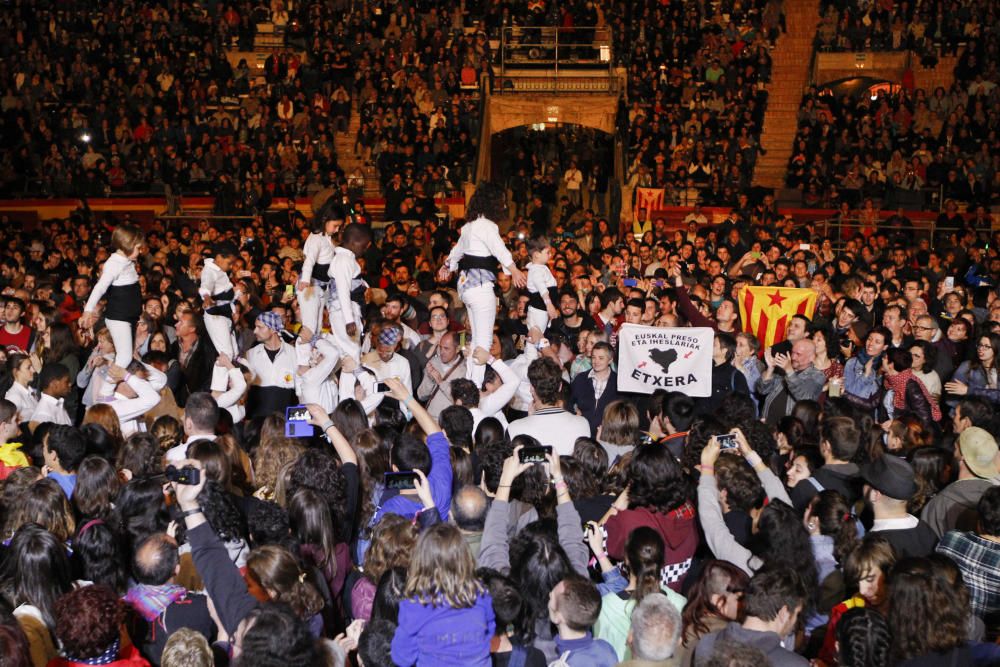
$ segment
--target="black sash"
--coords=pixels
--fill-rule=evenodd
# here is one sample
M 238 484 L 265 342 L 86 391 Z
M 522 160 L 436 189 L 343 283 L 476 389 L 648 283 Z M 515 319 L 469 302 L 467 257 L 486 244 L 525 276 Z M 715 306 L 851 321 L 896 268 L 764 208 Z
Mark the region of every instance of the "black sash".
M 106 304 L 104 315 L 105 319 L 128 322 L 136 324 L 141 313 L 142 305 L 141 289 L 138 283 L 118 286 L 113 285 L 109 286 L 105 294 Z
M 465 271 L 472 269 L 480 269 L 492 273 L 495 277 L 499 269 L 499 262 L 494 256 L 485 256 L 463 255 L 459 263 L 460 270 Z

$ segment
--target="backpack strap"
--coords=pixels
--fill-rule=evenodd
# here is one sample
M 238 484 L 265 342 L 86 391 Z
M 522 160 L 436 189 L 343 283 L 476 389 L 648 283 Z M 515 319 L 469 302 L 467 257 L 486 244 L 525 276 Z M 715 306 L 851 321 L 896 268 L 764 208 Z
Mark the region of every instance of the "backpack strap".
M 818 493 L 823 492 L 825 488 L 815 477 L 811 476 L 806 479 L 813 485 Z

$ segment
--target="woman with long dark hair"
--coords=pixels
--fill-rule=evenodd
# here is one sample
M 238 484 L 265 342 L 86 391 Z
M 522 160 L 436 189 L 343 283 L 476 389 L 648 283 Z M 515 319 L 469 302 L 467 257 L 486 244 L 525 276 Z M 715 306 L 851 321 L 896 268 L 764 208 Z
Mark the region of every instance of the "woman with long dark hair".
M 995 404 L 1000 402 L 1000 374 L 1000 334 L 990 333 L 979 336 L 974 359 L 962 362 L 955 372 L 951 380 L 944 385 L 944 389 L 953 396 L 980 396 Z M 948 401 L 953 404 L 958 401 Z
M 69 564 L 64 543 L 37 524 L 29 523 L 19 529 L 11 542 L 7 572 L 3 585 L 8 598 L 15 605 L 14 614 L 29 641 L 32 663 L 43 666 L 58 655 L 53 639 L 52 633 L 55 628 L 55 610 L 57 598 L 72 589 Z
M 745 572 L 729 562 L 720 560 L 709 560 L 703 566 L 694 585 L 687 591 L 687 601 L 682 613 L 683 626 L 680 643 L 675 656 L 683 667 L 688 667 L 692 664 L 694 647 L 703 636 L 720 630 L 733 621 L 739 622 L 743 619 L 742 600 L 749 578 Z
M 632 452 L 632 460 L 628 467 L 626 490 L 620 494 L 602 521 L 607 532 L 607 553 L 614 560 L 625 560 L 627 538 L 638 526 L 650 527 L 658 533 L 666 546 L 664 564 L 671 572 L 666 582 L 673 590 L 679 592 L 699 542 L 694 505 L 691 501 L 691 488 L 683 469 L 666 447 L 640 447 Z

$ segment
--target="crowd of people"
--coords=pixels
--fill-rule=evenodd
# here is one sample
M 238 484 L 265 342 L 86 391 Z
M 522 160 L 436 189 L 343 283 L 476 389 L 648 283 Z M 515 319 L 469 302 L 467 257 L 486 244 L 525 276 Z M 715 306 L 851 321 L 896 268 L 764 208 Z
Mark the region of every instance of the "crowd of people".
M 286 223 L 146 229 L 81 211 L 30 230 L 0 227 L 4 376 L 0 391 L 0 518 L 4 544 L 0 566 L 0 651 L 4 665 L 627 665 L 997 665 L 1000 457 L 995 437 L 1000 390 L 1000 260 L 995 239 L 969 226 L 935 246 L 884 230 L 854 235 L 838 253 L 809 226 L 770 219 L 763 203 L 734 209 L 724 222 L 671 233 L 660 219 L 644 237 L 624 239 L 583 219 L 548 239 L 511 223 L 504 188 L 486 183 L 469 200 L 466 222 L 392 225 L 378 238 L 334 201 Z M 618 389 L 621 327 L 711 327 L 714 331 L 711 396 L 696 399 L 675 390 L 633 395 Z M 815 313 L 795 316 L 767 348 L 740 322 L 740 289 L 752 285 L 815 289 Z
M 402 185 L 429 193 L 454 190 L 466 174 L 478 128 L 479 105 L 461 85 L 464 67 L 482 71 L 490 59 L 484 36 L 464 33 L 462 15 L 452 16 L 453 3 L 424 2 L 419 14 L 401 4 L 301 2 L 288 9 L 280 0 L 259 8 L 250 3 L 162 6 L 123 0 L 95 8 L 86 3 L 61 3 L 58 8 L 17 2 L 0 22 L 4 34 L 2 183 L 7 194 L 42 196 L 105 196 L 115 193 L 223 193 L 222 213 L 252 213 L 266 208 L 273 197 L 308 197 L 328 187 L 338 188 L 363 175 L 343 172 L 335 148 L 335 135 L 347 131 L 352 112 L 361 115 L 354 151 L 378 166 L 387 189 Z M 280 23 L 291 46 L 275 50 L 264 64 L 264 82 L 257 82 L 256 63 L 232 65 L 226 51 L 231 47 L 252 52 L 257 21 Z
M 963 44 L 977 39 L 996 22 L 995 8 L 979 3 L 962 0 L 947 2 L 943 0 L 915 3 L 874 3 L 839 0 L 825 1 L 821 2 L 821 16 L 816 41 L 817 48 L 828 51 L 914 51 L 928 64 L 937 62 L 937 53 L 955 55 Z
M 759 142 L 767 99 L 764 85 L 770 80 L 771 62 L 770 50 L 783 24 L 781 0 L 758 1 L 750 3 L 720 3 L 709 8 L 695 2 L 663 4 L 656 2 L 632 3 L 630 24 L 616 35 L 616 43 L 628 45 L 628 164 L 627 180 L 631 186 L 666 188 L 666 203 L 684 206 L 699 202 L 723 206 L 735 206 L 737 195 L 749 187 L 760 148 Z
M 936 205 L 943 209 L 949 200 L 970 210 L 1000 206 L 1000 165 L 997 148 L 1000 119 L 995 109 L 1000 93 L 996 55 L 1000 42 L 996 29 L 984 29 L 962 52 L 954 71 L 955 83 L 947 90 L 940 87 L 932 91 L 907 85 L 871 93 L 863 91 L 840 95 L 813 87 L 804 95 L 798 118 L 799 123 L 786 181 L 788 187 L 801 189 L 806 206 L 838 208 L 843 200 L 858 208 L 865 199 L 871 199 L 888 209 Z
M 671 198 L 684 202 L 704 191 L 711 201 L 731 201 L 752 175 L 766 100 L 762 87 L 771 74 L 769 51 L 781 24 L 781 2 L 720 3 L 711 15 L 698 3 L 522 3 L 456 10 L 452 3 L 426 2 L 416 7 L 385 3 L 301 3 L 181 5 L 170 9 L 124 0 L 94 10 L 71 3 L 53 9 L 17 3 L 2 22 L 7 57 L 4 71 L 2 183 L 7 194 L 60 197 L 149 192 L 156 194 L 209 193 L 217 195 L 219 214 L 254 214 L 279 196 L 310 197 L 329 187 L 363 194 L 365 169 L 345 171 L 338 162 L 335 137 L 348 129 L 353 112 L 361 123 L 353 142 L 354 155 L 375 169 L 391 212 L 407 197 L 434 196 L 459 189 L 473 169 L 480 122 L 478 83 L 484 74 L 494 85 L 496 56 L 489 45 L 509 26 L 610 26 L 616 63 L 627 67 L 629 95 L 637 103 L 628 113 L 630 175 L 640 185 L 670 186 Z M 257 22 L 269 22 L 288 41 L 264 62 L 264 81 L 259 83 L 254 63 L 231 63 L 226 50 L 252 51 Z M 545 179 L 545 169 L 539 167 L 526 178 Z

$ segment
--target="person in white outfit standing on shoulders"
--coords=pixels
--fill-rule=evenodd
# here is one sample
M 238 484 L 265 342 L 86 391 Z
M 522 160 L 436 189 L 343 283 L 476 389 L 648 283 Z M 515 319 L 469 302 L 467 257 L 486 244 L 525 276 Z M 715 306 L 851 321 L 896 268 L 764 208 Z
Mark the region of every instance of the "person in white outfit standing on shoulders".
M 489 350 L 492 346 L 497 300 L 494 290 L 498 262 L 505 273 L 511 274 L 514 285 L 523 288 L 526 284 L 525 276 L 516 265 L 511 254 L 500 237 L 498 223 L 508 217 L 504 191 L 493 183 L 485 182 L 479 184 L 469 202 L 466 212 L 469 221 L 462 227 L 459 239 L 439 273 L 441 280 L 447 280 L 454 271 L 459 270 L 458 292 L 466 307 L 471 329 L 471 344 L 473 349 L 479 347 Z M 486 366 L 471 359 L 465 375 L 478 386 L 482 385 Z

